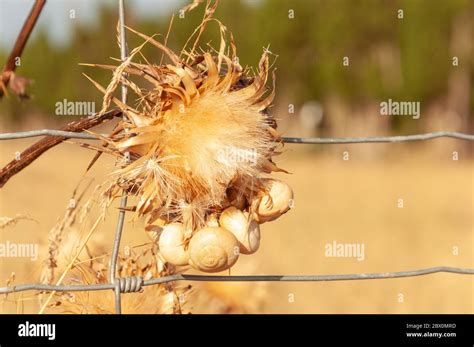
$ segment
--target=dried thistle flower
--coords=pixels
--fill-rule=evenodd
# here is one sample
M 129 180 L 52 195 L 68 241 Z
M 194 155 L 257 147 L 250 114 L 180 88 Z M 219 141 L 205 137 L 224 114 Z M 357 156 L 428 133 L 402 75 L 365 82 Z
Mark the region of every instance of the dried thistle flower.
M 179 54 L 151 37 L 128 28 L 132 32 L 144 39 L 144 43 L 132 50 L 128 58 L 117 66 L 88 64 L 113 71 L 112 78 L 106 89 L 89 78 L 104 95 L 101 113 L 105 113 L 113 102 L 125 116 L 109 136 L 104 137 L 103 151 L 118 157 L 117 166 L 102 186 L 102 198 L 104 211 L 124 190 L 136 203 L 126 209 L 135 211 L 136 217 L 145 217 L 147 231 L 152 230 L 158 240 L 163 228 L 174 223 L 180 226 L 179 237 L 160 240 L 160 248 L 173 238 L 173 252 L 162 249 L 162 258 L 177 266 L 190 265 L 202 271 L 211 272 L 222 271 L 231 267 L 237 261 L 239 247 L 224 247 L 225 251 L 209 252 L 221 248 L 211 246 L 225 239 L 238 242 L 232 232 L 219 226 L 218 218 L 224 209 L 233 205 L 246 213 L 242 214 L 248 220 L 238 234 L 247 235 L 249 225 L 259 231 L 257 222 L 271 220 L 286 212 L 290 207 L 279 206 L 287 200 L 273 195 L 268 174 L 277 171 L 285 171 L 277 167 L 272 159 L 282 144 L 280 136 L 276 130 L 276 122 L 268 111 L 275 95 L 275 77 L 273 73 L 273 88 L 267 88 L 270 71 L 269 51 L 264 49 L 256 72 L 239 64 L 234 41 L 224 25 L 213 17 L 218 2 L 208 1 L 203 20 Z M 218 22 L 221 38 L 218 52 L 210 47 L 207 51 L 198 49 L 199 39 L 210 20 Z M 167 58 L 168 63 L 158 65 L 148 61 L 140 52 L 145 44 L 155 45 Z M 121 83 L 138 96 L 134 104 L 126 104 L 114 97 L 114 92 Z M 270 210 L 274 212 L 270 218 L 265 219 L 259 215 L 263 210 L 261 202 Z M 214 232 L 206 234 L 205 241 L 193 242 L 207 228 Z M 199 265 L 195 254 L 200 254 L 205 261 Z M 255 244 L 250 251 L 244 248 L 245 253 L 253 253 L 259 247 Z M 192 49 L 187 50 L 188 44 L 196 36 Z M 140 55 L 146 63 L 135 61 Z M 180 259 L 174 258 L 179 249 Z M 232 248 L 237 248 L 237 254 L 233 254 Z M 203 265 L 208 260 L 212 265 Z

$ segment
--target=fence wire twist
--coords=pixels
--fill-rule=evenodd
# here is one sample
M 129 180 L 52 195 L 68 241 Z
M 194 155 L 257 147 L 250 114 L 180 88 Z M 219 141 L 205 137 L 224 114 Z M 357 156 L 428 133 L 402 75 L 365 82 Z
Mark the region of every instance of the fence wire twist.
M 326 275 L 266 275 L 232 276 L 176 274 L 145 280 L 139 276 L 117 278 L 117 262 L 125 215 L 125 209 L 127 202 L 127 196 L 125 192 L 121 199 L 119 212 L 112 251 L 109 273 L 109 283 L 101 284 L 79 285 L 24 284 L 0 288 L 0 294 L 6 294 L 26 291 L 59 292 L 114 290 L 116 313 L 121 313 L 121 294 L 126 293 L 141 292 L 147 286 L 179 281 L 237 282 L 241 281 L 256 282 L 260 281 L 271 282 L 310 282 L 335 281 L 389 279 L 422 276 L 437 273 L 447 273 L 473 275 L 474 269 L 443 266 L 396 272 Z M 283 142 L 297 144 L 350 144 L 373 143 L 391 143 L 432 140 L 438 138 L 452 138 L 460 140 L 474 141 L 474 135 L 450 131 L 439 131 L 430 133 L 401 136 L 386 136 L 347 138 L 325 138 L 315 137 L 311 138 L 289 137 L 282 137 Z M 88 133 L 80 133 L 49 129 L 41 129 L 29 131 L 6 133 L 0 134 L 0 140 L 8 140 L 44 136 L 52 136 L 90 140 L 99 140 L 98 136 Z M 118 0 L 119 6 L 119 19 L 121 58 L 123 62 L 127 57 L 127 46 L 125 38 L 125 21 L 124 0 Z M 122 102 L 127 103 L 127 87 L 122 84 Z

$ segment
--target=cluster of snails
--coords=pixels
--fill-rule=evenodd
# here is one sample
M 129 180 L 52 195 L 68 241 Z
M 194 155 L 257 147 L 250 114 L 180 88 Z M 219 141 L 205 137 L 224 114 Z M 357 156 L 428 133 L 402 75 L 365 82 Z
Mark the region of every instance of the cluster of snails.
M 198 270 L 211 273 L 223 271 L 232 267 L 237 261 L 240 254 L 254 254 L 260 246 L 260 224 L 274 220 L 286 212 L 292 207 L 293 199 L 293 193 L 291 187 L 282 181 L 271 179 L 262 179 L 263 190 L 254 197 L 239 194 L 234 190 L 229 192 L 228 196 L 230 205 L 219 213 L 212 213 L 207 218 L 205 226 L 195 231 L 188 237 L 183 223 L 175 222 L 162 225 L 158 243 L 160 252 L 165 261 L 176 266 L 184 266 L 189 265 Z

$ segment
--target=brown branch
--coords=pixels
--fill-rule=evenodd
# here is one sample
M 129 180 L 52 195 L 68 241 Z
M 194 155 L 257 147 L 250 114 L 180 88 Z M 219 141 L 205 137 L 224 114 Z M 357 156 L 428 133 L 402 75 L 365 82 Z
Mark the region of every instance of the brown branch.
M 4 186 L 10 178 L 19 172 L 30 164 L 46 151 L 67 139 L 67 137 L 55 136 L 46 136 L 29 147 L 20 154 L 19 160 L 13 160 L 0 170 L 0 188 Z M 120 117 L 123 113 L 119 110 L 114 110 L 101 115 L 95 115 L 77 120 L 69 123 L 61 128 L 59 129 L 62 130 L 72 132 L 81 132 L 91 128 L 115 117 Z
M 3 95 L 4 91 L 10 80 L 11 72 L 15 71 L 16 67 L 15 60 L 20 57 L 28 39 L 44 6 L 47 0 L 36 0 L 18 36 L 14 46 L 1 75 L 0 86 L 0 99 Z

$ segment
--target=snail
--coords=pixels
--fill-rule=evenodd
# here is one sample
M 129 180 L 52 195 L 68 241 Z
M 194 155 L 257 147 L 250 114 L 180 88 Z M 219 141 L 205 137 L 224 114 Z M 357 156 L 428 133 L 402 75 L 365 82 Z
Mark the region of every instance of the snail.
M 183 224 L 179 223 L 172 223 L 164 226 L 159 239 L 159 248 L 162 255 L 165 260 L 169 263 L 173 265 L 178 266 L 188 265 L 189 257 L 188 253 L 185 249 L 184 244 L 184 228 Z
M 281 181 L 272 179 L 265 179 L 262 180 L 264 191 L 260 195 L 261 197 L 256 208 L 256 220 L 261 223 L 274 220 L 289 210 L 292 206 L 293 196 L 293 192 L 290 186 Z
M 188 249 L 190 259 L 189 264 L 200 271 L 207 272 L 219 272 L 227 269 L 233 266 L 239 258 L 239 243 L 235 236 L 232 233 L 225 229 L 220 227 L 205 227 L 195 233 L 191 238 Z
M 214 212 L 207 217 L 206 224 L 207 227 L 219 227 L 219 223 L 217 217 L 217 216 Z
M 219 220 L 221 227 L 222 227 L 230 231 L 236 237 L 239 242 L 240 252 L 244 254 L 250 254 L 254 253 L 258 250 L 260 243 L 260 229 L 258 223 L 253 220 L 249 221 L 249 216 L 247 212 L 243 212 L 234 207 L 230 207 L 225 210 L 222 213 Z

